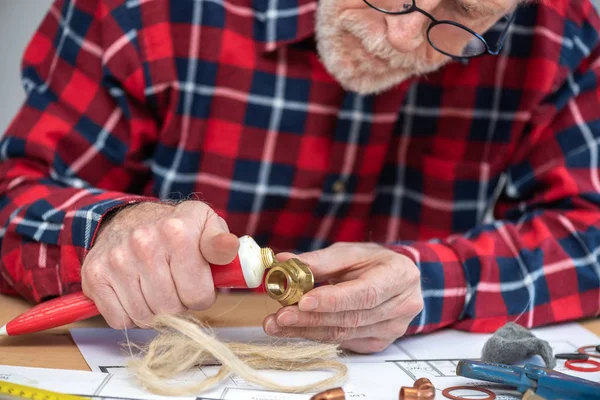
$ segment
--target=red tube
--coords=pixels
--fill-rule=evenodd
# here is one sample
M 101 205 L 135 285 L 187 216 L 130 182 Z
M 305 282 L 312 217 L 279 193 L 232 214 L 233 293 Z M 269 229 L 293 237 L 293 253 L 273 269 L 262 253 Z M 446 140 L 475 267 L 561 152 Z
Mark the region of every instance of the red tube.
M 230 264 L 224 265 L 211 265 L 211 272 L 214 284 L 216 288 L 248 288 L 243 272 L 240 260 L 239 253 Z
M 81 291 L 47 301 L 39 304 L 12 320 L 0 329 L 0 336 L 5 335 L 12 336 L 33 333 L 61 326 L 99 315 L 99 311 L 92 300 L 88 298 Z M 274 260 L 273 253 L 268 249 L 261 249 L 250 236 L 242 236 L 240 240 L 240 248 L 236 257 L 232 262 L 226 265 L 210 265 L 215 288 L 257 288 L 262 281 L 265 269 L 269 267 Z
M 32 333 L 61 326 L 95 316 L 100 314 L 93 301 L 86 297 L 82 292 L 78 292 L 56 298 L 39 304 L 12 320 L 5 326 L 6 334 L 12 336 Z
M 222 288 L 256 288 L 260 286 L 264 278 L 265 271 L 274 261 L 274 254 L 270 249 L 266 248 L 262 249 L 250 236 L 243 236 L 239 238 L 240 246 L 236 258 L 230 263 L 226 265 L 211 265 L 211 269 L 213 280 L 215 287 Z

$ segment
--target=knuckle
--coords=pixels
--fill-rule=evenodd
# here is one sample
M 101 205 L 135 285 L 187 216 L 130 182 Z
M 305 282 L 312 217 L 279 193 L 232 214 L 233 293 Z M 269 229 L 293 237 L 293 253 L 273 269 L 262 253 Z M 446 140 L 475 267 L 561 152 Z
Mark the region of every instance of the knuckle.
M 191 294 L 180 294 L 181 301 L 184 306 L 191 310 L 202 310 L 206 309 L 212 305 L 216 299 L 216 295 L 214 290 L 208 290 L 206 291 L 201 291 Z
M 312 312 L 307 314 L 308 321 L 307 321 L 309 326 L 320 326 L 322 321 L 322 316 L 320 313 L 316 312 Z
M 346 327 L 355 328 L 362 326 L 362 313 L 358 311 L 348 311 L 344 313 L 342 324 L 342 325 Z
M 363 308 L 367 309 L 371 309 L 377 306 L 379 303 L 380 294 L 379 293 L 380 291 L 378 287 L 374 285 L 370 284 L 367 288 L 363 299 Z
M 169 238 L 173 241 L 177 241 L 182 240 L 185 236 L 185 222 L 181 218 L 175 217 L 169 217 L 162 221 L 159 229 L 161 233 L 164 237 Z
M 146 228 L 136 228 L 131 235 L 131 245 L 134 250 L 140 255 L 144 256 L 150 254 L 154 248 L 150 231 Z
M 126 252 L 122 247 L 116 247 L 108 251 L 108 257 L 109 265 L 118 270 L 123 270 L 127 269 Z
M 329 305 L 329 309 L 333 312 L 338 312 L 341 306 L 340 303 L 342 302 L 340 302 L 335 294 L 332 294 L 327 297 L 327 304 Z
M 338 342 L 344 341 L 348 338 L 350 333 L 350 329 L 346 327 L 345 327 L 335 326 L 337 327 L 332 327 L 330 330 L 330 337 L 333 341 Z

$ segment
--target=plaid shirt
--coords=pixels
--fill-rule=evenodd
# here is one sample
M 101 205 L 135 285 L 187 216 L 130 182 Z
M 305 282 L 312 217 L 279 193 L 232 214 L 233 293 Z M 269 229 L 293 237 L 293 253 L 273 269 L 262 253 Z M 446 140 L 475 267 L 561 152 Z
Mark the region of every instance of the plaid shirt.
M 302 253 L 341 241 L 379 241 L 412 259 L 421 270 L 425 308 L 412 324 L 409 333 L 427 332 L 444 326 L 490 332 L 511 319 L 529 327 L 600 314 L 600 180 L 598 171 L 600 132 L 600 17 L 590 1 L 555 0 L 521 8 L 500 57 L 484 56 L 465 64 L 451 63 L 435 73 L 416 78 L 377 96 L 363 96 L 344 91 L 320 64 L 314 42 L 315 0 L 142 0 L 56 1 L 24 53 L 22 79 L 28 98 L 0 143 L 0 289 L 36 302 L 80 289 L 79 269 L 103 215 L 116 207 L 143 200 L 198 198 L 210 204 L 227 221 L 233 234 L 251 234 L 259 244 Z M 494 37 L 501 29 L 500 24 L 488 33 Z

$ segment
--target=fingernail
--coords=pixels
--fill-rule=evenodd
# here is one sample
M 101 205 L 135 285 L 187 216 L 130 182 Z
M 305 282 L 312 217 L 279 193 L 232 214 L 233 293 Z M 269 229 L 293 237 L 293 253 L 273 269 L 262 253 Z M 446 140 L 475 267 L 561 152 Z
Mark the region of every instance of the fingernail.
M 301 310 L 304 311 L 308 311 L 315 310 L 317 307 L 318 303 L 316 298 L 312 297 L 306 297 L 301 299 L 298 305 Z
M 273 318 L 266 323 L 265 328 L 266 333 L 272 335 L 279 333 L 281 330 L 281 329 L 275 321 Z
M 290 311 L 286 311 L 281 314 L 277 319 L 277 324 L 285 326 L 292 325 L 296 324 L 298 320 L 298 317 L 296 313 Z

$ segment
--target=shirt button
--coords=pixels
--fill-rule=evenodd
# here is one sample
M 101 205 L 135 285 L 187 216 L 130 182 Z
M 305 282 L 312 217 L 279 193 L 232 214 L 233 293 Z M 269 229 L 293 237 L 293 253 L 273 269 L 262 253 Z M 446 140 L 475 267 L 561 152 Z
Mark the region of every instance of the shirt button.
M 338 180 L 333 184 L 332 189 L 335 193 L 344 193 L 346 189 L 345 184 L 342 180 Z

